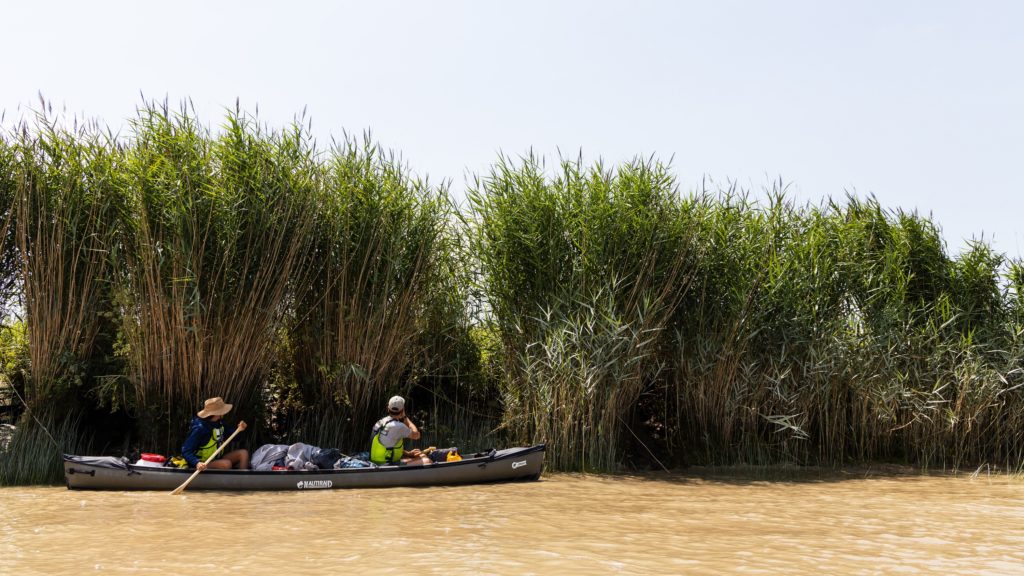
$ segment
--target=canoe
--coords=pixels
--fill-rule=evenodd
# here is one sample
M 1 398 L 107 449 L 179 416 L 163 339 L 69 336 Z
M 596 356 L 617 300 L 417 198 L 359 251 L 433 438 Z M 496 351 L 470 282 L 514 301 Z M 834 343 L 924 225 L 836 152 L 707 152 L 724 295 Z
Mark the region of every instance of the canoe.
M 452 485 L 512 481 L 538 480 L 542 471 L 545 446 L 541 445 L 494 450 L 464 456 L 462 461 L 436 463 L 424 466 L 385 466 L 331 470 L 290 471 L 207 470 L 200 474 L 189 484 L 187 491 L 202 490 L 233 491 L 296 490 Z M 64 455 L 65 478 L 68 489 L 99 490 L 148 490 L 171 491 L 184 482 L 195 470 L 134 465 L 121 458 Z

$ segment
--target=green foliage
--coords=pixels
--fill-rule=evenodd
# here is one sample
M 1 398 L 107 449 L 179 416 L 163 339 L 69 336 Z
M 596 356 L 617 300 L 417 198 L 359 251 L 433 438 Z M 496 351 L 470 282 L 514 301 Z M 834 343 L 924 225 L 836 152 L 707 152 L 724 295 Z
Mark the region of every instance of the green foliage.
M 17 157 L 15 144 L 0 132 L 0 316 L 6 315 L 15 298 L 19 267 L 18 260 L 15 220 L 15 202 L 17 187 Z
M 1007 299 L 1010 310 L 1014 316 L 1014 320 L 1018 329 L 1024 328 L 1024 263 L 1018 260 L 1010 263 L 1008 275 L 1009 283 L 1007 294 Z
M 16 321 L 8 325 L 0 326 L 0 372 L 11 381 L 23 383 L 29 368 L 29 345 L 26 333 L 25 323 L 21 321 Z

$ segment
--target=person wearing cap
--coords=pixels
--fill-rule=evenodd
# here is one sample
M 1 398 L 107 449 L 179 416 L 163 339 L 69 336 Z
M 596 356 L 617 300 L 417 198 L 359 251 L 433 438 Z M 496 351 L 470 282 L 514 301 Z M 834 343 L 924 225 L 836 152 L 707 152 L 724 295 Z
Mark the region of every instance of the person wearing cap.
M 393 396 L 388 403 L 388 415 L 384 417 L 375 424 L 372 430 L 370 457 L 371 462 L 378 465 L 396 464 L 413 465 L 429 464 L 431 460 L 428 456 L 424 455 L 418 450 L 404 450 L 404 439 L 417 440 L 421 437 L 420 432 L 405 413 L 405 400 L 400 396 Z
M 203 409 L 192 419 L 189 433 L 182 447 L 182 454 L 189 466 L 201 470 L 208 468 L 215 469 L 229 469 L 234 468 L 249 469 L 249 452 L 245 449 L 236 449 L 205 465 L 205 460 L 215 452 L 227 437 L 234 433 L 235 427 L 226 428 L 221 418 L 232 409 L 233 405 L 225 403 L 221 396 L 205 400 Z M 243 421 L 238 424 L 238 429 L 245 430 L 248 425 Z

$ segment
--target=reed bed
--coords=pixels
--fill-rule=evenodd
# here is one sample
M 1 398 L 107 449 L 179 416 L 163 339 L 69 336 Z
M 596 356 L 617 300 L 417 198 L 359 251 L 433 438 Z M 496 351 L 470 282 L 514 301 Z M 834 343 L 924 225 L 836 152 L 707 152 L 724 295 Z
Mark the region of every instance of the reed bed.
M 321 152 L 301 122 L 275 131 L 236 108 L 216 130 L 203 126 L 190 109 L 147 103 L 124 138 L 114 138 L 95 124 L 62 124 L 48 112 L 0 136 L 0 291 L 9 312 L 2 336 L 4 377 L 26 402 L 15 439 L 0 463 L 0 483 L 54 479 L 53 444 L 34 418 L 55 430 L 60 449 L 81 450 L 93 440 L 107 453 L 127 446 L 174 453 L 189 419 L 207 396 L 225 396 L 253 426 L 249 441 L 303 441 L 353 452 L 367 448 L 368 430 L 391 394 L 404 394 L 429 443 L 480 447 L 546 441 L 552 469 L 604 471 L 630 466 L 824 464 L 894 461 L 928 467 L 1024 466 L 1024 266 L 977 241 L 956 256 L 948 253 L 935 222 L 914 213 L 885 209 L 873 197 L 795 205 L 778 182 L 758 202 L 736 188 L 680 191 L 668 166 L 651 157 L 612 166 L 563 158 L 549 168 L 541 157 L 498 158 L 489 171 L 472 179 L 465 209 L 454 208 L 447 184 L 432 185 L 369 138 L 348 138 Z
M 504 394 L 505 425 L 515 438 L 553 442 L 552 465 L 567 469 L 616 469 L 626 452 L 654 462 L 714 464 L 826 464 L 889 460 L 952 468 L 984 461 L 1015 469 L 1021 461 L 1022 356 L 1019 315 L 1019 263 L 1009 263 L 980 241 L 955 258 L 948 256 L 936 225 L 917 214 L 885 210 L 873 199 L 848 198 L 845 203 L 795 206 L 777 182 L 760 204 L 734 189 L 699 192 L 682 197 L 671 184 L 658 188 L 663 193 L 647 223 L 630 214 L 638 203 L 602 204 L 602 190 L 616 189 L 616 179 L 637 170 L 636 162 L 606 173 L 598 164 L 586 172 L 578 161 L 563 163 L 557 176 L 547 176 L 537 158 L 527 158 L 516 167 L 503 157 L 470 194 L 474 215 L 469 226 L 494 329 L 503 343 L 497 370 Z M 672 232 L 652 243 L 637 227 Z M 656 265 L 659 246 L 673 256 Z M 652 322 L 640 301 L 656 309 Z
M 1020 461 L 1020 448 L 1011 441 L 1020 422 L 1020 347 L 1010 337 L 999 280 L 1002 258 L 980 243 L 954 260 L 947 256 L 935 225 L 914 214 L 884 211 L 874 200 L 849 199 L 845 205 L 794 207 L 777 190 L 771 205 L 761 206 L 727 195 L 704 215 L 703 244 L 710 247 L 694 278 L 694 288 L 680 308 L 673 382 L 666 392 L 672 404 L 670 450 L 683 450 L 688 461 L 711 464 L 787 462 L 836 465 L 853 461 L 886 460 L 912 461 L 926 466 L 958 467 L 977 460 L 1007 465 Z

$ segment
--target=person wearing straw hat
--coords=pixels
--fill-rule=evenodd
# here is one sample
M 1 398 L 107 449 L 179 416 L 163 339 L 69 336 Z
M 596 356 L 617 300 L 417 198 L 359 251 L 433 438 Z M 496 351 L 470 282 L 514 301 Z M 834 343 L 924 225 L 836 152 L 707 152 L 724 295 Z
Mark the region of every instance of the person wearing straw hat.
M 388 415 L 384 417 L 375 424 L 372 430 L 370 457 L 371 462 L 378 465 L 400 464 L 407 465 L 420 465 L 432 463 L 430 459 L 419 450 L 404 450 L 404 439 L 416 440 L 421 437 L 420 432 L 405 413 L 405 399 L 400 396 L 393 396 L 388 403 Z
M 249 469 L 249 452 L 245 449 L 236 449 L 209 463 L 203 463 L 207 458 L 214 454 L 227 437 L 234 433 L 235 426 L 226 430 L 222 418 L 232 409 L 233 405 L 225 403 L 221 396 L 205 400 L 203 407 L 192 420 L 189 433 L 182 447 L 182 454 L 189 466 L 201 470 L 208 468 L 215 469 L 229 469 L 234 468 Z M 236 426 L 240 430 L 245 430 L 248 425 L 243 421 Z

